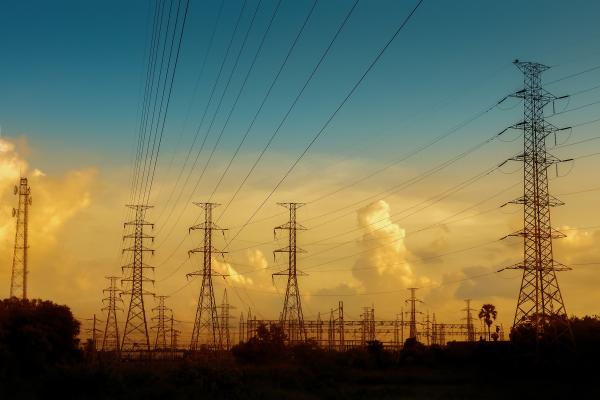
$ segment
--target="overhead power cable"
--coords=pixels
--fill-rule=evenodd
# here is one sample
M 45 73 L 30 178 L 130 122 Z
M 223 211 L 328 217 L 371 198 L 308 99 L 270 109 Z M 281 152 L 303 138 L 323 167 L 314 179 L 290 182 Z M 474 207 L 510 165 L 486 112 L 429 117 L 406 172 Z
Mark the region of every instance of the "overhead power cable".
M 318 139 L 329 125 L 330 123 L 347 102 L 369 73 L 377 63 L 390 45 L 412 17 L 424 0 L 420 0 L 396 30 L 390 39 L 386 43 L 371 62 L 360 78 L 353 86 L 342 101 L 330 116 L 325 123 L 312 139 L 306 147 L 285 173 L 275 186 L 263 201 L 252 213 L 246 222 L 236 233 L 226 246 L 227 247 L 243 230 L 272 196 L 279 187 L 285 180 L 295 167 Z

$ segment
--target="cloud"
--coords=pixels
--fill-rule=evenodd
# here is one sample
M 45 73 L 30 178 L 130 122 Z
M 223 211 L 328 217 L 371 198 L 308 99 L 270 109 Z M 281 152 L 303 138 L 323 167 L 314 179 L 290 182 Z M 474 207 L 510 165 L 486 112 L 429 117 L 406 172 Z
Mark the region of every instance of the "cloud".
M 66 245 L 60 240 L 64 235 L 66 225 L 92 204 L 92 192 L 97 179 L 97 170 L 93 168 L 69 171 L 62 176 L 53 176 L 45 173 L 37 168 L 31 169 L 28 162 L 23 157 L 20 149 L 27 151 L 27 142 L 23 139 L 16 141 L 6 138 L 0 138 L 0 212 L 0 249 L 5 256 L 3 265 L 12 265 L 12 251 L 16 222 L 12 215 L 12 208 L 18 206 L 18 200 L 13 191 L 21 176 L 26 176 L 31 190 L 32 205 L 29 210 L 29 254 L 30 286 L 32 295 L 51 297 L 62 287 L 69 288 L 82 286 L 82 276 L 86 275 L 81 271 L 77 271 L 78 277 L 71 280 L 65 279 L 69 272 L 82 267 L 73 256 L 65 256 Z M 2 277 L 7 279 L 11 268 L 3 268 Z
M 522 273 L 518 270 L 495 273 L 498 269 L 494 267 L 474 266 L 462 268 L 462 274 L 465 279 L 459 282 L 454 294 L 457 299 L 483 299 L 493 297 L 513 298 L 517 295 L 518 285 L 515 281 Z
M 323 296 L 321 297 L 350 296 L 355 295 L 360 292 L 360 288 L 356 287 L 350 283 L 343 282 L 334 287 L 328 288 L 323 288 L 318 290 L 314 292 L 313 296 L 318 297 Z
M 267 269 L 269 264 L 266 258 L 261 250 L 257 249 L 247 250 L 247 255 L 248 261 L 251 266 L 253 266 L 258 269 Z
M 405 245 L 405 230 L 398 225 L 392 222 L 390 215 L 390 207 L 387 202 L 380 200 L 358 210 L 357 214 L 359 227 L 365 231 L 358 245 L 364 253 L 356 260 L 352 271 L 353 275 L 364 287 L 368 291 L 420 285 L 428 282 L 427 277 L 417 277 L 407 258 L 409 253 Z
M 230 263 L 223 261 L 218 260 L 217 258 L 213 258 L 213 266 L 215 271 L 228 277 L 225 277 L 236 285 L 241 286 L 252 286 L 254 281 L 250 278 L 240 274 Z

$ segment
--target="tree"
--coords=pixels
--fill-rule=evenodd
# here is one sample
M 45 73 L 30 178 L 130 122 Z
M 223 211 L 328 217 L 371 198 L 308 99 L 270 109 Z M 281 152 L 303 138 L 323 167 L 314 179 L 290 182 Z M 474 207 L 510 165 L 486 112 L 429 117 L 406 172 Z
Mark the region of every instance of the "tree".
M 257 326 L 256 336 L 252 337 L 246 342 L 238 344 L 232 348 L 232 352 L 235 358 L 241 361 L 255 363 L 268 362 L 286 357 L 286 348 L 285 344 L 286 336 L 282 328 L 279 324 L 271 324 L 267 325 L 262 323 Z
M 29 370 L 32 368 L 49 366 L 75 359 L 79 354 L 77 336 L 79 332 L 80 324 L 73 316 L 68 307 L 55 304 L 49 301 L 20 299 L 14 298 L 0 300 L 0 370 L 3 362 L 12 367 L 16 365 Z
M 491 339 L 491 327 L 492 323 L 496 320 L 497 316 L 497 312 L 494 305 L 490 304 L 484 304 L 478 314 L 479 319 L 483 321 L 487 326 L 488 330 L 488 341 L 492 340 Z

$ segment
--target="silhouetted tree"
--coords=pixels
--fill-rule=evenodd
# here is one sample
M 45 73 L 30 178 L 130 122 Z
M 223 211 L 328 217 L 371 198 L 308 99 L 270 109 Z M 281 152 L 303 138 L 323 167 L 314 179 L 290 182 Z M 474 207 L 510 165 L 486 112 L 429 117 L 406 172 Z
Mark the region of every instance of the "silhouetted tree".
M 39 367 L 49 366 L 76 358 L 79 354 L 77 337 L 79 333 L 80 323 L 74 319 L 69 307 L 57 305 L 49 301 L 17 299 L 13 298 L 0 300 L 0 365 L 4 362 L 12 368 L 16 365 L 29 369 Z
M 492 340 L 491 339 L 491 327 L 492 323 L 496 320 L 497 316 L 497 312 L 494 305 L 490 304 L 484 304 L 479 312 L 478 317 L 487 325 L 488 331 L 488 341 Z
M 286 350 L 285 342 L 286 336 L 282 328 L 279 324 L 259 324 L 257 328 L 256 336 L 250 338 L 247 342 L 238 344 L 232 348 L 232 353 L 238 360 L 248 362 L 263 362 L 281 358 L 285 356 Z

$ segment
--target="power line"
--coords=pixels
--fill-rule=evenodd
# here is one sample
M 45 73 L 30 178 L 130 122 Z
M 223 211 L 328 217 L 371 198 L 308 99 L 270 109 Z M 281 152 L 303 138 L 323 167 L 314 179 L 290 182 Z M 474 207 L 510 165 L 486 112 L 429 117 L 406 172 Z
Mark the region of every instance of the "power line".
M 161 146 L 164 133 L 165 125 L 171 98 L 174 80 L 179 60 L 181 48 L 189 7 L 189 0 L 187 0 L 183 20 L 179 37 L 173 69 L 170 80 L 168 93 L 160 131 L 159 140 L 157 148 L 149 186 L 145 200 L 146 205 L 148 203 L 153 184 L 157 166 L 159 153 Z M 173 46 L 174 34 L 170 45 Z M 176 14 L 179 19 L 179 7 Z M 171 54 L 169 54 L 169 64 L 171 59 Z M 164 85 L 163 87 L 163 96 L 164 94 Z M 162 99 L 161 101 L 161 109 L 162 107 Z
M 315 66 L 304 83 L 302 87 L 289 107 L 286 113 L 259 154 L 259 155 L 238 187 L 235 191 L 231 199 L 226 203 L 224 208 L 219 217 L 220 220 L 240 191 L 268 149 L 294 108 L 300 98 L 322 64 L 342 30 L 346 25 L 354 11 L 359 1 L 360 0 L 355 0 L 352 6 L 346 14 L 331 40 Z
M 315 0 L 304 20 L 288 51 L 272 81 L 250 123 L 232 156 L 214 188 L 210 198 L 214 195 L 238 154 L 248 135 L 253 127 L 256 120 L 261 111 L 278 79 L 286 65 L 288 60 L 304 30 L 319 0 Z
M 545 83 L 545 85 L 550 85 L 569 79 L 600 69 L 600 65 L 598 65 L 579 72 L 568 75 L 561 78 L 556 79 L 552 81 Z
M 360 204 L 377 198 L 385 198 L 392 193 L 405 189 L 410 186 L 421 181 L 430 176 L 438 172 L 471 154 L 499 137 L 509 129 L 504 129 L 479 143 L 464 151 L 452 158 L 424 172 L 393 186 L 389 189 L 370 195 L 363 199 L 354 202 L 346 206 L 337 208 L 336 212 L 352 208 Z M 332 213 L 326 213 L 306 219 L 309 221 L 313 219 L 323 217 Z M 333 221 L 352 213 L 355 211 L 351 211 L 340 216 L 334 217 L 329 221 Z M 385 195 L 384 197 L 380 196 Z
M 172 190 L 173 193 L 187 165 L 189 158 L 199 136 L 199 133 L 203 126 L 209 107 L 212 103 L 212 100 L 221 77 L 225 65 L 227 60 L 242 17 L 248 0 L 245 0 L 239 13 L 224 56 L 221 62 L 217 75 L 210 92 L 209 98 L 205 106 L 192 143 L 189 150 L 176 182 L 175 186 Z M 184 182 L 183 187 L 187 186 L 192 173 L 196 166 L 200 155 L 204 148 L 209 132 L 206 131 L 199 149 L 196 155 L 189 172 Z M 166 218 L 168 220 L 170 219 L 175 208 L 176 207 L 171 207 L 170 211 Z M 181 190 L 175 202 L 176 205 L 180 200 L 184 190 Z M 158 231 L 158 233 L 162 232 L 162 229 Z M 166 224 L 162 224 L 163 228 Z M 166 209 L 167 204 L 165 206 Z
M 205 52 L 199 72 L 195 82 L 192 96 L 187 108 L 186 114 L 184 120 L 176 145 L 174 147 L 171 158 L 167 167 L 164 175 L 168 176 L 170 172 L 177 155 L 177 150 L 180 146 L 182 140 L 190 117 L 193 106 L 195 102 L 200 84 L 204 74 L 209 56 L 212 50 L 217 29 L 221 20 L 224 0 L 221 1 L 208 43 L 206 52 Z M 166 208 L 163 208 L 157 219 L 160 220 Z M 160 192 L 161 191 L 157 192 L 157 198 Z M 172 198 L 172 191 L 170 196 Z M 171 199 L 169 198 L 167 204 Z
M 290 167 L 268 195 L 254 212 L 250 216 L 244 225 L 240 228 L 232 239 L 228 242 L 227 246 L 235 239 L 266 203 L 312 146 L 322 134 L 329 124 L 346 103 L 378 61 L 393 41 L 408 22 L 422 3 L 424 0 L 420 0 L 404 20 L 398 28 L 372 61 L 362 75 L 359 80 L 355 83 L 346 96 L 336 109 L 330 116 L 325 123 Z M 353 10 L 357 3 L 355 3 L 352 9 Z M 348 14 L 349 19 L 350 14 Z
M 270 29 L 272 22 L 281 2 L 281 0 L 275 9 L 267 30 L 255 55 L 253 62 L 248 70 L 244 81 L 239 90 L 234 103 L 221 130 L 220 131 L 208 157 L 204 164 L 193 188 L 190 192 L 189 198 L 184 204 L 178 217 L 170 230 L 165 237 L 169 237 L 180 220 L 183 214 L 187 209 L 193 197 L 198 189 L 208 167 L 212 160 L 216 150 L 222 140 L 223 134 L 229 122 L 231 116 L 246 84 L 249 75 L 253 68 L 267 33 Z M 246 32 L 241 46 L 236 57 L 233 68 L 231 70 L 225 86 L 222 92 L 216 108 L 211 119 L 206 135 L 209 135 L 212 130 L 214 123 L 222 105 L 223 100 L 227 92 L 234 74 L 237 69 L 241 55 L 246 45 L 249 34 L 254 24 L 255 18 L 262 1 L 261 0 L 256 7 L 249 26 Z M 193 172 L 190 169 L 190 174 Z M 182 191 L 185 189 L 182 186 Z
M 137 186 L 134 190 L 134 197 L 133 201 L 137 204 L 143 189 L 145 189 L 148 175 L 148 161 L 150 158 L 150 144 L 155 136 L 152 131 L 156 114 L 156 107 L 158 103 L 159 92 L 161 85 L 161 79 L 163 71 L 166 51 L 166 46 L 169 34 L 168 30 L 170 24 L 173 1 L 170 1 L 169 13 L 164 39 L 162 39 L 162 28 L 163 22 L 161 18 L 157 35 L 157 43 L 155 53 L 157 53 L 162 42 L 162 47 L 161 58 L 159 66 L 158 77 L 155 86 L 154 77 L 154 73 L 156 70 L 156 64 L 154 67 L 152 79 L 144 124 L 144 136 L 147 137 L 142 145 L 143 165 L 140 159 L 140 164 L 138 172 L 138 179 Z M 161 12 L 164 12 L 165 1 L 162 6 Z M 153 99 L 153 106 L 149 106 Z

